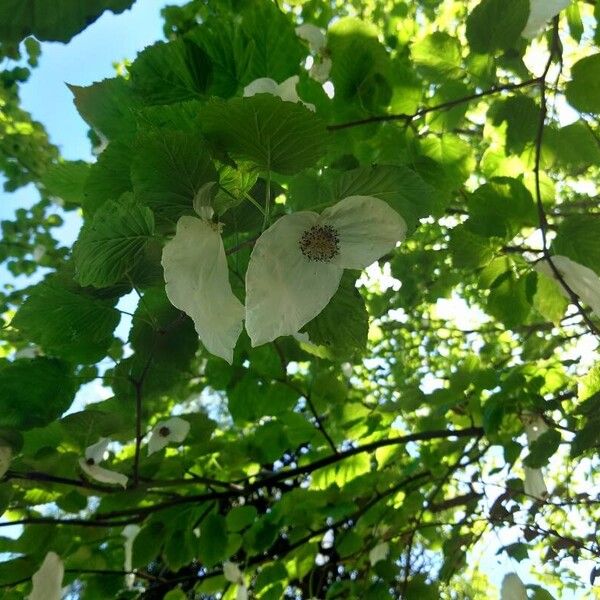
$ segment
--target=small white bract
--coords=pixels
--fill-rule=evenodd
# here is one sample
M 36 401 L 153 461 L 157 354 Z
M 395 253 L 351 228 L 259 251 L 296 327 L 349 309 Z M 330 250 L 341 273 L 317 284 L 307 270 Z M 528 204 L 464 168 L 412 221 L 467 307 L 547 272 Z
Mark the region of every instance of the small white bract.
M 320 28 L 310 23 L 305 23 L 295 28 L 296 35 L 308 43 L 310 51 L 313 53 L 319 53 L 323 51 L 326 46 L 326 36 Z
M 600 318 L 600 278 L 593 270 L 574 261 L 564 256 L 551 256 L 552 262 L 563 278 L 568 287 L 586 304 L 590 307 L 596 316 Z M 535 269 L 540 273 L 558 282 L 559 288 L 564 296 L 570 300 L 570 296 L 568 292 L 558 280 L 550 264 L 546 261 L 541 261 L 536 264 Z
M 371 549 L 369 553 L 369 560 L 372 567 L 377 563 L 381 561 L 386 559 L 389 553 L 389 544 L 386 542 L 381 542 Z
M 97 465 L 105 459 L 107 448 L 110 443 L 110 439 L 106 438 L 101 438 L 98 442 L 88 447 L 85 453 L 85 458 L 79 458 L 79 464 L 82 470 L 91 478 L 100 482 L 104 483 L 121 485 L 124 489 L 127 485 L 128 477 L 120 473 L 108 470 Z
M 296 88 L 299 82 L 299 76 L 295 75 L 285 80 L 279 85 L 275 80 L 268 78 L 260 78 L 253 81 L 244 88 L 244 97 L 251 97 L 257 94 L 268 94 L 276 96 L 286 102 L 301 103 L 309 109 L 315 112 L 315 106 L 311 104 L 303 102 L 298 95 Z
M 524 488 L 525 494 L 533 498 L 541 499 L 547 495 L 548 491 L 545 482 L 542 469 L 524 466 Z M 548 427 L 542 418 L 538 415 L 526 413 L 521 416 L 524 426 L 528 442 L 529 448 L 544 432 L 548 431 Z
M 33 586 L 31 594 L 28 596 L 28 600 L 61 600 L 62 594 L 62 582 L 64 574 L 64 566 L 62 561 L 56 553 L 52 552 L 48 552 L 39 570 L 34 573 L 32 577 L 32 582 Z
M 11 446 L 0 446 L 0 479 L 5 475 L 9 468 L 13 453 Z
M 325 308 L 338 288 L 344 269 L 363 269 L 394 248 L 397 242 L 405 239 L 406 225 L 402 217 L 385 202 L 371 196 L 350 196 L 320 213 L 304 211 L 283 216 L 258 238 L 251 255 L 246 277 L 246 327 L 254 347 L 286 335 L 293 335 Z
M 167 295 L 171 303 L 191 317 L 201 341 L 209 352 L 224 359 L 231 364 L 233 360 L 233 350 L 242 329 L 243 306 L 233 293 L 229 281 L 229 273 L 226 255 L 218 226 L 207 219 L 200 219 L 189 216 L 183 216 L 178 220 L 175 237 L 164 246 L 161 262 L 164 270 Z
M 132 524 L 124 527 L 122 534 L 125 538 L 124 545 L 124 569 L 127 573 L 125 576 L 125 582 L 128 589 L 132 589 L 135 578 L 135 574 L 131 572 L 132 570 L 133 544 L 136 537 L 141 529 L 138 525 Z
M 500 600 L 527 600 L 527 592 L 525 587 L 520 578 L 514 573 L 508 573 L 503 579 L 501 589 L 501 595 Z
M 324 56 L 319 60 L 315 59 L 314 63 L 310 69 L 309 74 L 314 80 L 320 83 L 324 83 L 328 81 L 332 66 L 332 61 L 330 57 Z
M 165 421 L 158 422 L 153 429 L 148 444 L 148 456 L 164 448 L 170 443 L 174 442 L 181 443 L 187 436 L 190 429 L 190 424 L 185 420 L 178 417 L 173 417 Z
M 530 39 L 535 37 L 543 26 L 571 3 L 571 0 L 530 0 L 530 11 L 527 23 L 522 33 L 523 37 Z

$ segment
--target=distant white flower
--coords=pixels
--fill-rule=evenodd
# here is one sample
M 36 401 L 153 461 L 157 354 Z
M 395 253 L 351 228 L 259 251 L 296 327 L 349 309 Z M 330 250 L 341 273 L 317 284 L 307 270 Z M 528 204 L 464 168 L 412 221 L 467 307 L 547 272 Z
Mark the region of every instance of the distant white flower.
M 224 359 L 231 364 L 233 360 L 233 350 L 242 329 L 243 307 L 232 291 L 229 281 L 229 271 L 219 226 L 208 219 L 211 210 L 201 212 L 202 219 L 184 215 L 178 221 L 174 238 L 167 243 L 163 249 L 162 258 L 167 296 L 173 305 L 191 317 L 201 341 L 209 352 Z
M 326 36 L 320 28 L 310 23 L 305 23 L 295 28 L 295 31 L 298 37 L 299 37 L 307 42 L 312 53 L 319 53 L 323 51 L 326 46 Z
M 296 88 L 299 82 L 299 76 L 295 75 L 278 84 L 275 80 L 268 78 L 260 78 L 255 80 L 244 88 L 244 97 L 251 97 L 255 95 L 264 93 L 280 97 L 283 101 L 295 103 L 301 103 L 314 112 L 315 108 L 314 105 L 303 102 L 298 95 Z
M 34 247 L 32 255 L 33 255 L 33 260 L 36 262 L 40 262 L 41 260 L 45 255 L 47 250 L 45 246 L 40 244 L 39 244 Z
M 124 545 L 124 569 L 127 573 L 125 576 L 125 582 L 128 589 L 132 589 L 135 578 L 135 574 L 131 572 L 132 570 L 133 544 L 136 537 L 141 529 L 138 525 L 131 524 L 124 527 L 122 534 L 125 538 Z
M 105 459 L 110 440 L 106 438 L 101 438 L 98 442 L 88 447 L 85 453 L 85 458 L 79 458 L 79 464 L 82 470 L 91 478 L 104 483 L 121 485 L 124 489 L 127 485 L 128 477 L 120 473 L 108 470 L 97 465 Z
M 600 317 L 600 278 L 593 270 L 574 261 L 564 256 L 551 256 L 552 262 L 562 276 L 567 285 L 583 302 L 589 306 L 597 317 Z M 556 276 L 550 264 L 546 261 L 539 261 L 535 267 L 536 270 L 546 276 L 557 281 Z M 568 292 L 560 282 L 559 288 L 564 296 L 570 300 L 570 296 Z
M 162 449 L 172 442 L 181 443 L 187 436 L 190 429 L 190 423 L 178 417 L 173 417 L 165 421 L 161 421 L 156 424 L 152 431 L 148 444 L 148 456 Z
M 523 37 L 530 39 L 535 37 L 543 26 L 571 3 L 571 0 L 530 0 L 530 11 L 528 20 L 522 33 Z
M 389 553 L 389 544 L 386 542 L 381 542 L 371 549 L 369 553 L 369 559 L 371 566 L 374 566 L 376 563 L 386 559 Z
M 11 446 L 0 446 L 0 479 L 5 475 L 9 468 L 13 453 Z
M 315 80 L 320 83 L 325 83 L 329 78 L 330 73 L 332 66 L 332 60 L 328 56 L 324 56 L 319 59 L 315 59 L 309 71 L 309 75 Z
M 540 499 L 547 495 L 548 491 L 545 483 L 542 469 L 524 466 L 524 490 L 526 495 L 535 498 Z M 529 448 L 548 429 L 547 425 L 539 415 L 529 414 L 528 413 L 521 416 L 524 426 Z
M 32 577 L 32 582 L 33 586 L 31 594 L 28 596 L 28 600 L 61 600 L 62 594 L 62 582 L 64 574 L 64 566 L 62 561 L 56 553 L 52 552 L 48 552 L 39 570 L 34 573 Z
M 239 584 L 240 582 L 244 583 L 243 575 L 237 564 L 230 561 L 225 561 L 223 564 L 223 573 L 226 580 L 233 583 Z
M 520 578 L 514 573 L 508 573 L 503 579 L 501 589 L 501 595 L 500 600 L 527 600 L 527 592 L 525 587 Z
M 397 242 L 404 239 L 407 228 L 403 218 L 384 201 L 368 196 L 352 196 L 344 199 L 321 213 L 302 211 L 283 216 L 261 235 L 254 247 L 246 274 L 246 327 L 253 346 L 269 342 L 280 336 L 293 335 L 325 308 L 338 288 L 344 269 L 363 269 L 394 248 Z

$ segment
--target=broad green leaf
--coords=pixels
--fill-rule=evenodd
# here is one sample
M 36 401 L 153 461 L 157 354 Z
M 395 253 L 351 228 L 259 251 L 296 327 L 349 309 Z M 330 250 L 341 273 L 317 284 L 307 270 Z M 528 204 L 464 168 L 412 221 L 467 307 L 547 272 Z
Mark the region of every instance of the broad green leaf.
M 565 93 L 568 101 L 572 106 L 581 112 L 600 113 L 600 52 L 581 59 L 572 66 L 571 75 L 571 81 L 567 84 Z
M 533 297 L 533 307 L 545 318 L 558 325 L 565 313 L 569 303 L 562 292 L 560 286 L 557 282 L 550 278 L 538 273 L 536 291 Z
M 546 466 L 551 456 L 557 451 L 562 439 L 560 432 L 550 428 L 549 430 L 541 434 L 539 438 L 534 441 L 530 446 L 530 451 L 523 461 L 525 465 L 531 468 L 539 468 Z
M 25 334 L 29 340 L 38 344 L 49 354 L 61 357 L 76 363 L 94 363 L 104 357 L 113 339 L 113 332 L 120 319 L 120 315 L 114 307 L 115 300 L 95 297 L 93 293 L 76 285 L 68 276 L 53 274 L 30 290 L 28 298 L 17 313 L 12 324 Z
M 158 130 L 139 134 L 136 144 L 136 154 L 133 160 L 131 173 L 136 201 L 150 207 L 160 221 L 173 225 L 181 216 L 193 214 L 193 201 L 200 188 L 206 183 L 217 181 L 218 177 L 205 144 L 199 135 L 179 131 Z
M 505 100 L 499 102 L 492 106 L 490 110 L 493 124 L 498 125 L 506 121 L 506 151 L 507 155 L 511 153 L 520 154 L 525 148 L 527 144 L 533 144 L 535 140 L 538 127 L 540 110 L 533 99 L 524 95 L 514 95 Z
M 107 202 L 96 212 L 92 221 L 85 224 L 74 247 L 74 257 L 76 268 L 76 278 L 82 286 L 106 287 L 121 281 L 132 268 L 154 232 L 154 220 L 152 212 L 147 208 L 136 203 L 128 194 L 116 202 Z
M 75 105 L 82 118 L 99 134 L 110 140 L 126 135 L 135 133 L 135 127 L 134 110 L 139 106 L 139 102 L 135 97 L 128 81 L 121 77 L 99 81 L 87 87 L 71 85 L 69 87 L 74 96 Z
M 511 271 L 507 271 L 497 279 L 488 297 L 486 311 L 503 323 L 508 328 L 512 328 L 523 324 L 526 320 L 531 310 L 530 304 L 528 300 L 528 288 L 526 278 L 519 278 Z
M 448 248 L 452 256 L 454 265 L 459 268 L 476 269 L 484 266 L 491 261 L 495 252 L 495 245 L 490 238 L 481 236 L 473 233 L 463 225 L 455 227 L 451 230 Z
M 578 171 L 583 170 L 592 165 L 600 165 L 600 145 L 588 126 L 582 121 L 578 121 L 561 128 L 548 127 L 544 128 L 542 154 L 543 163 L 548 166 Z
M 415 64 L 422 73 L 433 81 L 440 82 L 457 79 L 461 73 L 461 45 L 458 39 L 444 32 L 437 31 L 415 42 L 411 47 L 411 54 Z
M 526 25 L 529 13 L 529 0 L 482 0 L 470 13 L 467 19 L 467 27 L 466 34 L 472 52 L 485 54 L 499 50 L 507 50 L 513 47 L 519 39 L 521 33 Z
M 200 523 L 200 535 L 197 545 L 198 557 L 206 567 L 211 567 L 227 558 L 227 546 L 228 538 L 227 529 L 224 517 L 216 513 L 211 513 Z
M 78 412 L 72 413 L 62 418 L 59 422 L 66 435 L 77 443 L 82 450 L 94 443 L 101 437 L 112 437 L 123 426 L 118 414 L 101 411 L 90 408 Z
M 90 164 L 83 161 L 63 161 L 53 165 L 47 170 L 42 179 L 43 186 L 49 195 L 60 199 L 69 207 L 82 205 L 84 201 L 84 192 L 85 186 L 90 170 Z
M 366 347 L 368 331 L 368 316 L 363 298 L 355 286 L 356 275 L 347 270 L 342 277 L 339 288 L 329 303 L 321 313 L 306 325 L 303 329 L 309 336 L 311 343 L 323 346 L 327 349 L 329 356 L 340 360 L 351 359 L 362 354 Z
M 566 256 L 578 263 L 590 268 L 600 275 L 600 220 L 591 218 L 585 215 L 573 215 L 565 218 L 560 225 L 556 237 L 552 243 L 553 254 Z
M 12 427 L 24 430 L 47 425 L 56 419 L 69 408 L 75 393 L 75 388 L 70 367 L 65 362 L 55 359 L 41 357 L 33 359 L 21 359 L 11 363 L 4 360 L 0 364 L 0 427 Z
M 252 524 L 255 520 L 257 516 L 257 509 L 253 506 L 239 506 L 234 508 L 226 515 L 226 522 L 228 530 L 232 532 L 240 532 Z
M 277 97 L 266 94 L 259 94 L 249 98 L 235 98 L 228 101 L 215 100 L 206 104 L 200 112 L 199 119 L 203 132 L 211 143 L 221 152 L 234 158 L 250 161 L 263 171 L 273 171 L 285 174 L 292 174 L 317 163 L 325 151 L 327 136 L 324 123 L 308 109 L 301 105 L 283 101 Z
M 108 10 L 118 14 L 131 7 L 135 0 L 53 0 L 51 5 L 44 0 L 3 0 L 0 10 L 0 41 L 13 42 L 18 42 L 29 35 L 33 35 L 40 40 L 67 42 L 73 37 L 101 16 L 104 11 Z
M 159 42 L 143 50 L 129 68 L 133 89 L 144 104 L 167 104 L 189 100 L 196 99 L 206 93 L 212 74 L 212 65 L 206 53 L 195 43 L 181 39 L 177 39 L 168 43 Z

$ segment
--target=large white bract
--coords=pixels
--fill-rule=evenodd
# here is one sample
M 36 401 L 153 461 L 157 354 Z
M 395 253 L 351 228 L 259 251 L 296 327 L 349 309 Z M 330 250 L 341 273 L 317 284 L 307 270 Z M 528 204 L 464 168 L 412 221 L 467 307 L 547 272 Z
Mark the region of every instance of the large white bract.
M 98 442 L 88 447 L 85 453 L 85 458 L 80 458 L 79 463 L 80 467 L 89 477 L 102 483 L 115 484 L 119 485 L 125 488 L 127 484 L 128 477 L 120 473 L 100 467 L 98 464 L 104 460 L 108 446 L 112 441 L 107 438 L 101 438 Z
M 128 589 L 132 589 L 135 579 L 135 575 L 132 571 L 133 557 L 133 545 L 134 541 L 141 529 L 139 525 L 131 524 L 124 527 L 122 534 L 125 538 L 124 545 L 124 571 L 126 571 L 125 582 Z
M 175 237 L 164 246 L 162 257 L 162 263 L 166 285 L 166 293 L 171 303 L 191 317 L 201 341 L 209 352 L 224 359 L 231 364 L 233 360 L 233 349 L 241 332 L 244 310 L 242 305 L 233 293 L 229 281 L 229 274 L 226 255 L 218 226 L 207 220 L 184 215 L 178 220 Z
M 258 238 L 251 255 L 246 277 L 246 327 L 253 346 L 269 342 L 281 336 L 295 334 L 326 307 L 338 288 L 344 269 L 363 269 L 394 248 L 397 242 L 405 239 L 406 225 L 402 217 L 385 202 L 371 196 L 349 196 L 320 214 L 313 212 L 303 211 L 283 216 Z
M 600 317 L 600 278 L 593 270 L 574 261 L 564 256 L 557 255 L 551 257 L 552 262 L 561 275 L 567 285 L 583 302 L 589 306 L 597 317 Z M 541 261 L 536 264 L 536 270 L 546 276 L 558 282 L 561 292 L 567 299 L 571 299 L 569 293 L 558 279 L 553 269 L 547 261 Z
M 522 33 L 523 37 L 530 39 L 534 38 L 545 24 L 571 3 L 571 0 L 530 0 L 530 11 L 527 23 Z
M 526 495 L 533 498 L 540 499 L 544 498 L 548 492 L 545 482 L 543 472 L 541 468 L 533 468 L 524 466 L 524 490 Z M 530 450 L 532 445 L 544 432 L 548 431 L 548 427 L 541 417 L 537 415 L 525 414 L 521 416 L 524 426 L 529 448 Z
M 260 78 L 253 81 L 244 88 L 244 97 L 251 97 L 257 94 L 268 94 L 279 97 L 286 102 L 301 103 L 308 109 L 315 111 L 315 105 L 303 102 L 299 96 L 296 88 L 299 82 L 299 75 L 294 75 L 285 80 L 280 84 L 270 78 Z
M 165 421 L 161 421 L 156 424 L 151 433 L 148 444 L 148 456 L 162 449 L 172 442 L 180 443 L 184 441 L 188 434 L 190 429 L 190 424 L 185 420 L 178 417 L 173 417 Z
M 514 573 L 508 573 L 503 579 L 502 583 L 500 600 L 528 600 L 527 592 L 525 587 L 520 578 Z
M 52 552 L 48 552 L 39 570 L 34 573 L 32 577 L 32 591 L 27 600 L 61 600 L 62 596 L 62 584 L 64 573 L 64 566 L 62 561 L 56 553 Z
M 326 36 L 320 28 L 310 23 L 305 23 L 295 28 L 296 35 L 308 43 L 311 52 L 316 53 L 322 52 L 326 46 Z

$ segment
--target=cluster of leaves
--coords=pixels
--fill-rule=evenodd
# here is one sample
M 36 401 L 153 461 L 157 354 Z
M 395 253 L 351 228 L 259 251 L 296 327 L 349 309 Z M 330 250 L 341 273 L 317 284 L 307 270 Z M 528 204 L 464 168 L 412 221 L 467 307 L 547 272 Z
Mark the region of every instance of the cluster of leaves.
M 9 298 L 12 321 L 3 331 L 0 365 L 0 439 L 15 455 L 0 485 L 0 505 L 8 521 L 25 526 L 19 538 L 0 537 L 0 584 L 7 599 L 22 598 L 48 550 L 65 560 L 65 581 L 78 598 L 235 598 L 236 588 L 222 573 L 225 560 L 239 564 L 253 598 L 488 598 L 489 584 L 466 560 L 492 530 L 509 529 L 517 541 L 499 550 L 515 560 L 532 559 L 547 584 L 593 598 L 571 560 L 598 561 L 598 500 L 582 480 L 582 465 L 594 474 L 598 467 L 600 380 L 596 366 L 578 387 L 578 343 L 599 334 L 597 317 L 571 293 L 571 309 L 559 283 L 535 270 L 534 263 L 551 255 L 566 256 L 600 275 L 600 214 L 595 196 L 600 159 L 596 6 L 577 0 L 532 43 L 520 37 L 529 15 L 529 0 L 338 2 L 311 0 L 280 6 L 267 0 L 194 1 L 165 11 L 168 40 L 143 49 L 123 76 L 72 89 L 78 111 L 92 129 L 99 154 L 96 163 L 55 160 L 44 137 L 34 139 L 25 159 L 43 155 L 50 164 L 40 170 L 19 171 L 15 186 L 30 181 L 82 214 L 83 228 L 68 256 L 49 237 L 35 241 L 53 250 L 51 271 L 41 282 Z M 329 306 L 306 327 L 311 343 L 285 338 L 254 349 L 242 333 L 231 367 L 201 348 L 191 320 L 171 306 L 165 294 L 160 254 L 181 216 L 194 215 L 193 200 L 210 182 L 219 182 L 213 201 L 223 232 L 234 292 L 243 300 L 243 280 L 252 246 L 264 225 L 264 205 L 272 206 L 271 220 L 291 211 L 320 210 L 349 195 L 371 195 L 386 201 L 404 217 L 410 230 L 406 243 L 380 261 L 380 277 L 347 273 Z M 123 10 L 132 2 L 64 2 L 67 19 L 49 23 L 30 20 L 44 11 L 23 9 L 8 40 L 34 33 L 43 39 L 66 40 L 104 9 Z M 79 459 L 101 436 L 113 439 L 110 468 L 131 477 L 125 491 L 96 483 L 80 474 Z M 182 447 L 144 456 L 142 442 L 149 428 L 174 411 L 192 425 Z M 294 30 L 302 21 L 327 29 L 325 54 L 332 66 L 326 86 L 312 79 L 304 63 L 311 50 Z M 279 82 L 298 74 L 300 97 L 317 110 L 264 94 L 243 99 L 243 87 L 263 76 Z M 550 495 L 533 499 L 524 493 L 522 465 L 535 469 L 549 466 Z M 133 544 L 134 588 L 126 588 L 122 528 L 131 523 L 142 527 Z M 81 388 L 100 381 L 110 397 L 64 415 Z M 522 417 L 534 413 L 550 428 L 527 451 Z M 478 317 L 472 327 L 436 312 L 448 297 Z M 569 103 L 577 118 L 566 126 L 556 108 Z M 381 560 L 370 559 L 371 551 L 384 542 L 389 550 Z M 19 217 L 41 228 L 43 211 Z M 551 597 L 542 587 L 531 587 L 534 598 Z M 1 146 L 0 166 L 14 162 Z M 134 315 L 122 314 L 136 296 Z

